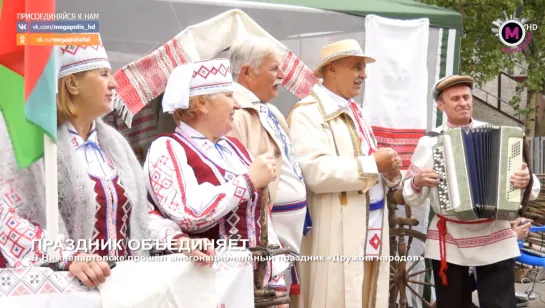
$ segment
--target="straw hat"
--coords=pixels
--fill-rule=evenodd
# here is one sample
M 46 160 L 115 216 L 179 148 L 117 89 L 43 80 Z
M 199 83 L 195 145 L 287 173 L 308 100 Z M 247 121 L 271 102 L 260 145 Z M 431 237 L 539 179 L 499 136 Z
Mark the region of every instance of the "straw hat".
M 376 60 L 373 58 L 365 55 L 362 50 L 361 47 L 357 41 L 352 39 L 347 39 L 345 40 L 337 41 L 322 48 L 320 54 L 320 63 L 314 72 L 314 75 L 319 78 L 323 78 L 321 69 L 322 71 L 323 66 L 331 62 L 342 58 L 351 56 L 360 57 L 365 59 L 365 63 L 374 63 Z

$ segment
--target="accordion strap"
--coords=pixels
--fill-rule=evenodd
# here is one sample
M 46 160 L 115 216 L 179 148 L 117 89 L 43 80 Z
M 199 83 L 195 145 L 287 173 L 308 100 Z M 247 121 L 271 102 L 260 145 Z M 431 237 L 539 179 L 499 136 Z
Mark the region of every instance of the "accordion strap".
M 527 212 L 528 204 L 532 189 L 533 185 L 533 181 L 534 179 L 531 165 L 530 154 L 529 144 L 527 140 L 525 140 L 523 146 L 523 158 L 526 164 L 527 164 L 527 168 L 530 176 L 530 180 L 524 192 L 521 204 L 522 207 L 520 213 L 521 216 L 525 217 Z

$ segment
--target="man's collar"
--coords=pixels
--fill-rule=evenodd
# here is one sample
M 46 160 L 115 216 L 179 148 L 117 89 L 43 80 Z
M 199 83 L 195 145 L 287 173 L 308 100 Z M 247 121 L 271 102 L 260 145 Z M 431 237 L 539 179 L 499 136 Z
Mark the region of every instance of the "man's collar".
M 241 108 L 250 108 L 254 109 L 257 107 L 254 107 L 253 103 L 258 102 L 260 102 L 259 98 L 252 92 L 248 89 L 240 84 L 236 82 L 233 82 L 234 92 L 234 96 L 237 101 L 241 106 Z
M 327 93 L 330 97 L 339 107 L 344 108 L 348 106 L 351 100 L 348 100 L 342 97 L 330 90 L 324 86 L 323 88 Z
M 458 125 L 454 124 L 447 120 L 446 124 L 445 122 L 445 127 L 449 129 L 457 128 L 459 127 L 468 128 L 472 128 L 474 126 L 475 120 L 472 118 L 471 117 L 470 123 L 466 125 Z
M 349 102 L 345 99 L 337 95 L 331 91 L 321 84 L 316 84 L 313 88 L 313 92 L 318 100 L 320 101 L 320 107 L 324 120 L 328 121 L 336 117 L 345 111 L 345 107 L 347 107 Z

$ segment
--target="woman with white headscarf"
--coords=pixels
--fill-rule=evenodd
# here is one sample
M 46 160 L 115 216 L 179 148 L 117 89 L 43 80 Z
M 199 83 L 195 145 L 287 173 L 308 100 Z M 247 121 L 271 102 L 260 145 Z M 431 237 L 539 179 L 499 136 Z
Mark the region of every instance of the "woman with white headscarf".
M 110 271 L 109 264 L 99 257 L 122 259 L 131 256 L 145 256 L 150 253 L 128 243 L 132 240 L 140 241 L 148 237 L 148 213 L 145 184 L 142 178 L 141 168 L 127 141 L 116 131 L 99 118 L 111 111 L 110 103 L 113 92 L 117 86 L 102 42 L 96 46 L 60 46 L 55 48 L 60 64 L 57 101 L 57 125 L 59 220 L 60 242 L 53 245 L 60 250 L 60 259 L 51 260 L 43 244 L 50 239 L 46 238 L 45 176 L 43 159 L 22 170 L 18 169 L 3 116 L 0 116 L 0 189 L 0 268 L 18 268 L 48 264 L 56 269 L 68 271 L 78 278 L 87 286 L 93 288 L 104 282 Z
M 233 97 L 233 83 L 228 60 L 216 59 L 213 60 L 191 63 L 178 67 L 171 73 L 163 98 L 163 111 L 172 113 L 177 126 L 171 134 L 159 138 L 151 144 L 144 166 L 150 199 L 156 208 L 155 214 L 163 216 L 165 220 L 154 223 L 151 232 L 173 243 L 187 234 L 192 237 L 230 240 L 241 246 L 247 243 L 249 247 L 260 246 L 260 220 L 262 191 L 275 177 L 275 160 L 272 153 L 253 158 L 236 138 L 226 137 L 233 126 L 233 115 L 240 107 Z M 282 273 L 288 266 L 286 262 L 273 261 L 266 274 L 265 281 L 272 288 L 279 291 L 286 291 Z M 268 236 L 269 244 L 280 244 L 271 223 L 268 223 Z

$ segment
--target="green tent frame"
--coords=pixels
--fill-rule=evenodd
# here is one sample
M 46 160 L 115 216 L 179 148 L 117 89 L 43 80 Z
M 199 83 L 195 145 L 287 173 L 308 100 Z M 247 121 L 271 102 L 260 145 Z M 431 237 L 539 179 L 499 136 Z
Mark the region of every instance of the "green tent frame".
M 462 15 L 455 11 L 410 0 L 310 0 L 252 0 L 258 2 L 294 5 L 341 12 L 356 15 L 365 16 L 369 14 L 376 14 L 385 17 L 399 19 L 411 19 L 427 17 L 430 21 L 430 26 L 432 27 L 462 30 Z

